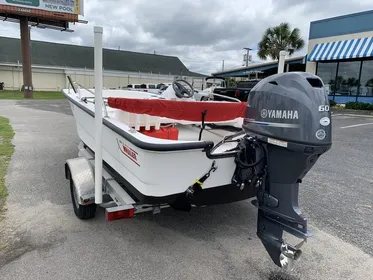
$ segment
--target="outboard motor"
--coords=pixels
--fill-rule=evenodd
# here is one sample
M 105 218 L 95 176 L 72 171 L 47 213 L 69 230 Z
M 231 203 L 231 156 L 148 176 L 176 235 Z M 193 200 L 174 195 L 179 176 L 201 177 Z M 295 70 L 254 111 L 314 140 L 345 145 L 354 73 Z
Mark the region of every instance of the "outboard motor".
M 254 142 L 262 147 L 261 151 L 263 160 L 256 167 L 262 175 L 256 185 L 258 189 L 257 198 L 253 203 L 258 209 L 257 233 L 274 263 L 280 267 L 291 268 L 292 264 L 301 254 L 299 247 L 286 244 L 283 239 L 283 230 L 305 241 L 311 235 L 307 227 L 307 220 L 302 214 L 298 205 L 298 197 L 299 185 L 304 177 L 314 165 L 320 156 L 331 148 L 331 116 L 328 97 L 321 79 L 317 76 L 303 72 L 289 72 L 273 75 L 262 80 L 251 90 L 248 100 L 247 114 L 242 127 L 250 140 L 251 146 Z M 240 154 L 236 157 L 242 166 L 240 175 L 244 174 L 245 165 L 242 161 L 245 157 Z M 250 169 L 252 165 L 245 164 Z

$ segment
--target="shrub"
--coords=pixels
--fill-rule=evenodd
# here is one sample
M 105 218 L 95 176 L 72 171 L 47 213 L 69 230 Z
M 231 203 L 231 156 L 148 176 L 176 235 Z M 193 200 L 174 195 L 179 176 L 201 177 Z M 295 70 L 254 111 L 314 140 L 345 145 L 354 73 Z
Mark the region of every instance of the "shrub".
M 373 110 L 373 104 L 361 102 L 347 102 L 345 106 L 346 109 L 361 110 Z
M 329 100 L 330 106 L 330 107 L 334 107 L 337 103 L 333 100 Z
M 348 109 L 355 109 L 356 111 L 358 104 L 358 102 L 348 102 L 345 104 L 345 108 Z

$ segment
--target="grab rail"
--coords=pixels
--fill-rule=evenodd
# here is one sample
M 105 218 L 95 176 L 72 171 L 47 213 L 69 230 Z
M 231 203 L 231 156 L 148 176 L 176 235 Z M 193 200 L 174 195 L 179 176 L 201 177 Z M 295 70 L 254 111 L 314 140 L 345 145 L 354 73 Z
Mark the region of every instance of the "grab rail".
M 74 85 L 75 84 L 91 93 L 91 94 L 95 95 L 95 93 L 89 89 L 79 83 L 75 81 L 72 81 L 71 77 L 68 75 L 67 77 L 75 93 L 78 93 L 77 90 Z M 107 98 L 102 97 L 104 98 L 102 98 L 103 102 L 103 106 L 105 115 L 105 117 L 108 117 L 107 107 L 106 106 L 106 102 L 105 102 Z
M 214 96 L 218 96 L 222 98 L 224 98 L 238 102 L 240 102 L 242 101 L 236 98 L 226 96 L 214 93 L 209 93 L 209 94 Z

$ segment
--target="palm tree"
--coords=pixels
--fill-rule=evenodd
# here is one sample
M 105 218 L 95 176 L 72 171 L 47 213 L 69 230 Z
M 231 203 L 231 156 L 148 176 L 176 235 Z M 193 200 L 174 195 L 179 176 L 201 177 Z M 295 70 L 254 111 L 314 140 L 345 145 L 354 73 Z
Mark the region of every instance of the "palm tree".
M 287 50 L 291 56 L 294 52 L 303 48 L 305 44 L 304 40 L 300 37 L 300 31 L 297 27 L 291 30 L 289 23 L 281 23 L 280 25 L 273 27 L 267 28 L 259 44 L 259 50 L 257 54 L 260 59 L 267 59 L 267 57 L 271 57 L 274 61 L 279 59 L 279 52 L 282 50 Z
M 367 86 L 367 88 L 368 93 L 366 94 L 372 96 L 373 94 L 373 78 L 369 80 L 368 80 L 365 85 L 366 88 Z

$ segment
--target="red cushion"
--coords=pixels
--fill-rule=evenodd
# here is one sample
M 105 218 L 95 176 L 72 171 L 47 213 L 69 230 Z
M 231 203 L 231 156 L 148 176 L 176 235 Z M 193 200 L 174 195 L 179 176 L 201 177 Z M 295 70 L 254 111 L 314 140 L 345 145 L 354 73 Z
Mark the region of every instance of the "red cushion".
M 241 117 L 245 117 L 247 102 L 216 102 L 204 101 L 200 102 L 196 101 L 179 101 L 171 100 L 149 99 L 140 99 L 126 98 L 108 97 L 108 104 L 110 107 L 137 114 L 145 114 L 179 120 L 196 121 L 202 121 L 202 114 L 206 109 L 205 121 L 209 122 L 226 121 L 235 119 Z

